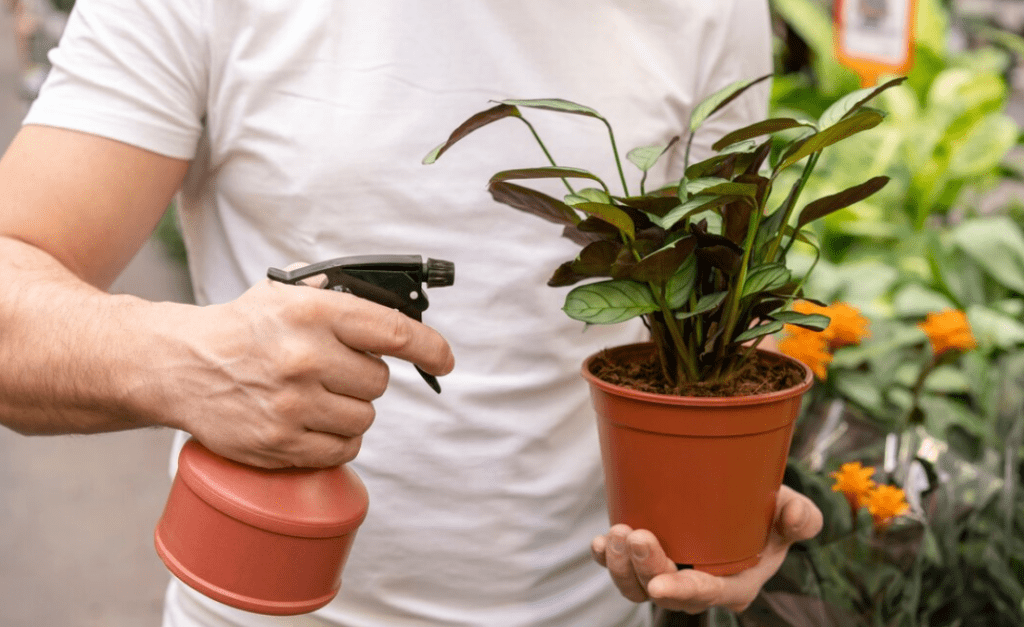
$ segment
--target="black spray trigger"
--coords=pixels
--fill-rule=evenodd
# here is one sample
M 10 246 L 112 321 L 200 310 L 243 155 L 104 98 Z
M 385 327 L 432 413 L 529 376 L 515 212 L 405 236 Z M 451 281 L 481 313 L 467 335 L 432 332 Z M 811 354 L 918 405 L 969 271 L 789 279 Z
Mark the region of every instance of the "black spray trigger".
M 425 282 L 428 287 L 440 287 L 453 285 L 454 279 L 454 264 L 449 261 L 429 259 L 425 262 L 419 255 L 373 255 L 343 257 L 305 266 L 291 271 L 269 268 L 266 276 L 273 281 L 294 285 L 306 279 L 321 275 L 327 278 L 325 288 L 348 293 L 397 310 L 411 318 L 421 322 L 423 312 L 430 306 L 422 287 Z M 415 366 L 417 370 L 432 389 L 439 393 L 441 389 L 436 377 Z

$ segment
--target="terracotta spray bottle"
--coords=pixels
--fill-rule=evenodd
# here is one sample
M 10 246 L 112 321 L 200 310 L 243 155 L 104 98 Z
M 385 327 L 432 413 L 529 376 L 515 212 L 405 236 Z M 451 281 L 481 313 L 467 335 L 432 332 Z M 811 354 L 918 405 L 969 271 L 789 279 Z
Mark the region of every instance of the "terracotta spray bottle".
M 368 507 L 368 493 L 357 475 L 344 465 L 325 469 L 260 469 L 235 462 L 212 453 L 195 439 L 189 439 L 180 453 L 177 472 L 164 511 L 155 530 L 156 552 L 176 577 L 205 595 L 239 609 L 266 614 L 289 615 L 308 613 L 326 605 L 340 590 L 342 569 Z M 444 287 L 454 283 L 454 263 L 411 255 L 341 257 L 290 271 L 268 269 L 269 279 L 291 285 L 321 274 L 327 277 L 326 289 L 351 293 L 399 311 L 418 321 L 429 305 L 421 287 Z M 416 367 L 426 382 L 437 392 L 441 390 L 436 378 Z

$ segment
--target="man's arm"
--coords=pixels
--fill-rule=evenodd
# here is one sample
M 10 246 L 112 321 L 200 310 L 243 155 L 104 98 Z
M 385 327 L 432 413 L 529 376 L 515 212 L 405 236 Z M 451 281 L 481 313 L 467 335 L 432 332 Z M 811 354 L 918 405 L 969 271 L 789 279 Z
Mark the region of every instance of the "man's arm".
M 188 163 L 96 136 L 47 127 L 25 126 L 0 162 L 0 277 L 0 424 L 30 434 L 88 433 L 148 426 L 172 426 L 190 432 L 215 451 L 242 462 L 271 467 L 333 465 L 352 459 L 358 450 L 361 435 L 373 420 L 372 402 L 383 393 L 388 381 L 388 368 L 377 355 L 391 355 L 414 362 L 433 374 L 446 374 L 454 364 L 448 345 L 436 332 L 394 311 L 345 294 L 262 282 L 231 303 L 207 307 L 152 302 L 104 292 L 146 240 L 185 175 Z

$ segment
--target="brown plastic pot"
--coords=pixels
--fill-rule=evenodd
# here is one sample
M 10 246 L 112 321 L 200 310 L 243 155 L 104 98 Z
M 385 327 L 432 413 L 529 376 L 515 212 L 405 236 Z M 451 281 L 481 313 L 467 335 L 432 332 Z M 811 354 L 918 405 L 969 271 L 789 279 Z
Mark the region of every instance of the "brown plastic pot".
M 214 454 L 196 440 L 190 439 L 180 452 L 178 469 L 164 511 L 155 529 L 155 549 L 170 571 L 185 583 L 209 597 L 242 610 L 272 615 L 291 615 L 312 612 L 334 599 L 340 587 L 342 570 L 358 528 L 368 509 L 367 491 L 358 476 L 347 468 L 266 470 L 243 465 Z
M 806 372 L 800 385 L 780 392 L 751 396 L 715 398 L 672 396 L 635 391 L 600 380 L 590 372 L 595 355 L 584 362 L 583 375 L 588 382 L 598 418 L 611 523 L 652 531 L 672 560 L 715 575 L 735 574 L 756 564 L 766 543 L 803 393 L 812 385 L 812 373 L 806 366 L 780 354 L 762 351 L 776 359 L 794 361 Z M 602 357 L 616 361 L 628 361 L 654 352 L 654 344 L 636 344 L 607 349 Z

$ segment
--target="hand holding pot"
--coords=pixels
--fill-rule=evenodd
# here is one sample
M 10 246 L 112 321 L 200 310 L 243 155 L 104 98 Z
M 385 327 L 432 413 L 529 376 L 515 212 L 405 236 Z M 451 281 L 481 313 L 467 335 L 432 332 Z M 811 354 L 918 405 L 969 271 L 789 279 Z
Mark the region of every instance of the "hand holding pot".
M 691 569 L 679 570 L 667 556 L 654 535 L 645 530 L 634 530 L 623 524 L 613 526 L 608 534 L 596 537 L 591 545 L 595 560 L 607 569 L 623 596 L 635 602 L 650 600 L 659 606 L 671 610 L 698 613 L 714 606 L 724 607 L 733 611 L 742 611 L 754 600 L 763 585 L 777 572 L 793 543 L 814 537 L 822 528 L 822 514 L 811 500 L 786 486 L 781 486 L 777 498 L 775 516 L 767 543 L 756 565 L 735 575 L 718 577 Z
M 394 356 L 414 363 L 431 374 L 448 374 L 454 362 L 448 343 L 434 330 L 394 310 L 348 294 L 263 281 L 234 301 L 221 305 L 181 310 L 186 319 L 163 320 L 165 332 L 179 336 L 169 343 L 170 355 L 163 355 L 163 405 L 175 414 L 176 426 L 190 433 L 214 452 L 245 464 L 269 468 L 337 466 L 356 457 L 362 434 L 374 420 L 373 401 L 385 392 L 390 374 L 380 355 Z

